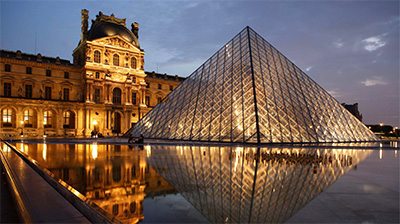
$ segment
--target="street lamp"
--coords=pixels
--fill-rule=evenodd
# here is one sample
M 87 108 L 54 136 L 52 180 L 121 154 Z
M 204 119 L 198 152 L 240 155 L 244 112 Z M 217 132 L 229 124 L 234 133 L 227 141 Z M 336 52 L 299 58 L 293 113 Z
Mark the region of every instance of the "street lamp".
M 398 138 L 398 127 L 395 127 L 394 129 L 396 137 L 397 140 Z
M 383 123 L 381 121 L 380 126 L 380 131 L 383 132 L 382 127 L 383 127 Z

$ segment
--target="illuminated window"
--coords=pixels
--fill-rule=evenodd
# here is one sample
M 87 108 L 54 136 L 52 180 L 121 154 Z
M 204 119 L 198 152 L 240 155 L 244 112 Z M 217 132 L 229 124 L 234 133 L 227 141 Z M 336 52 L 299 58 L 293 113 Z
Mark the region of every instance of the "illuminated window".
M 93 98 L 95 103 L 100 103 L 100 89 L 96 88 L 95 87 L 94 96 Z
M 94 50 L 94 62 L 99 63 L 100 63 L 101 59 L 101 57 L 100 52 L 96 50 L 95 52 Z
M 3 112 L 3 127 L 12 127 L 12 110 L 10 109 L 4 109 Z
M 132 104 L 135 105 L 137 104 L 137 94 L 134 92 L 132 92 Z
M 69 101 L 69 88 L 64 88 L 63 91 L 63 100 L 65 101 Z
M 9 97 L 11 96 L 11 83 L 4 83 L 4 96 Z
M 121 180 L 121 167 L 117 165 L 114 165 L 112 168 L 112 175 L 113 181 L 118 182 Z
M 25 97 L 28 98 L 32 98 L 32 85 L 25 85 Z
M 51 128 L 52 126 L 52 112 L 50 111 L 45 111 L 44 114 L 44 128 Z
M 30 67 L 26 67 L 26 74 L 32 74 L 32 68 Z
M 137 64 L 136 59 L 137 58 L 133 57 L 131 59 L 131 68 L 136 69 L 137 68 Z
M 117 88 L 114 88 L 113 93 L 113 104 L 121 104 L 121 89 Z
M 24 127 L 33 127 L 33 110 L 29 109 L 27 110 L 25 110 L 24 113 Z
M 113 57 L 113 65 L 118 66 L 119 66 L 119 55 L 118 54 L 114 54 Z
M 93 171 L 95 181 L 99 181 L 100 179 L 100 168 L 96 167 L 95 167 Z
M 73 129 L 75 126 L 75 116 L 73 112 L 69 111 L 65 111 L 63 114 L 63 128 L 69 129 Z
M 131 214 L 135 213 L 136 209 L 136 203 L 135 202 L 131 202 L 130 205 L 130 210 Z
M 118 215 L 119 205 L 118 204 L 114 204 L 112 208 L 112 212 L 114 216 L 117 216 Z
M 136 176 L 136 169 L 134 164 L 131 169 L 131 178 L 135 178 Z
M 45 87 L 45 99 L 51 99 L 51 94 L 52 90 L 51 87 Z
M 11 65 L 7 64 L 5 64 L 5 72 L 11 72 Z

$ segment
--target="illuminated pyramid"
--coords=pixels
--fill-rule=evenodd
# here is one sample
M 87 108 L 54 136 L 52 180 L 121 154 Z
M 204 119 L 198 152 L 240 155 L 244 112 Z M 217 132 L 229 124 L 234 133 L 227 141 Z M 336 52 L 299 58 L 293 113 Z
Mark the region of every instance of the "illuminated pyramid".
M 145 138 L 204 141 L 262 143 L 343 142 L 370 141 L 379 141 L 376 136 L 323 89 L 288 59 L 254 31 L 250 28 L 246 27 L 195 71 L 179 86 L 135 125 L 131 133 L 135 136 L 143 134 Z
M 148 159 L 149 165 L 153 168 L 203 215 L 212 223 L 283 223 L 315 198 L 338 179 L 370 155 L 371 151 L 349 149 L 345 150 L 310 148 L 270 148 L 218 147 L 183 146 L 151 146 L 151 155 Z

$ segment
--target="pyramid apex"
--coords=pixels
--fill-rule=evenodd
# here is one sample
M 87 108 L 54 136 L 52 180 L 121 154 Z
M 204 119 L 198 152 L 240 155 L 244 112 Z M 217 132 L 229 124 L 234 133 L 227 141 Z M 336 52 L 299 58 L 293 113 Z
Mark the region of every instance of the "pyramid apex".
M 331 96 L 292 62 L 247 25 L 242 31 L 226 44 L 197 69 L 183 82 L 167 96 L 165 101 L 159 104 L 143 117 L 132 130 L 132 134 L 137 137 L 141 134 L 151 139 L 163 139 L 224 142 L 261 143 L 308 143 L 378 141 L 379 139 L 364 125 L 345 109 Z

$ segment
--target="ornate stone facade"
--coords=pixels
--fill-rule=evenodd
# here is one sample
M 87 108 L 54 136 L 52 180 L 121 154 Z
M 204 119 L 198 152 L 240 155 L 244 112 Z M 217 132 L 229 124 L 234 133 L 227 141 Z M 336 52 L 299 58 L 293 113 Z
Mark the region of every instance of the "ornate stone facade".
M 132 23 L 132 31 L 126 28 L 125 19 L 120 19 L 99 13 L 88 31 L 88 10 L 82 10 L 81 39 L 77 47 L 73 52 L 74 63 L 58 58 L 45 57 L 40 54 L 34 55 L 3 50 L 1 52 L 0 64 L 1 138 L 11 135 L 15 137 L 22 135 L 31 137 L 54 136 L 90 136 L 92 131 L 96 130 L 104 135 L 117 135 L 125 132 L 142 117 L 174 88 L 185 79 L 175 76 L 164 75 L 144 71 L 144 52 L 140 47 L 138 39 L 138 23 Z M 145 77 L 150 73 L 152 77 Z

